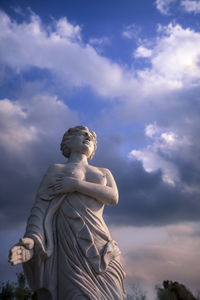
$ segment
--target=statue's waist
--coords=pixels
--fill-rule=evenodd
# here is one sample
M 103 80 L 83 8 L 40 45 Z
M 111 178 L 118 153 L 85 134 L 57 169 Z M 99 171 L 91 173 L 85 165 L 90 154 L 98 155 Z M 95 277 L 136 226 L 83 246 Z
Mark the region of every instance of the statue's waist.
M 67 195 L 64 200 L 62 206 L 64 208 L 66 202 L 82 214 L 85 213 L 87 214 L 88 210 L 89 211 L 93 213 L 99 217 L 102 217 L 104 206 L 104 205 L 99 202 L 95 199 L 91 197 L 87 196 L 77 192 L 75 192 Z

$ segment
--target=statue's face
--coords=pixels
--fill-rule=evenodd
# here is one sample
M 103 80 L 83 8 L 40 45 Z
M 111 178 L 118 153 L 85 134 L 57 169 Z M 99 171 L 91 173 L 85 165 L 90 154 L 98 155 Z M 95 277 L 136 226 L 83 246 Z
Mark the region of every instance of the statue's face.
M 94 150 L 94 145 L 95 141 L 93 135 L 87 130 L 80 130 L 72 135 L 69 147 L 70 147 L 71 152 L 77 152 L 85 154 L 88 157 L 90 157 Z

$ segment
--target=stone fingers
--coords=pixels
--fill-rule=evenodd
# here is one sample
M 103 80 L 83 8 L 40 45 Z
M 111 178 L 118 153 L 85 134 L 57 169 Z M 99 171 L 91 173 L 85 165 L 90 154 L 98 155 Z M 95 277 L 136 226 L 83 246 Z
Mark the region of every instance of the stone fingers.
M 24 247 L 29 250 L 33 248 L 34 246 L 34 240 L 30 238 L 26 237 L 23 237 L 25 238 L 22 238 L 19 240 L 20 246 Z M 23 247 L 22 249 L 24 249 Z
M 21 246 L 15 246 L 10 250 L 9 255 L 9 263 L 10 261 L 11 265 L 15 265 L 23 262 L 23 255 L 22 251 L 23 253 Z
M 11 265 L 15 265 L 18 264 L 23 263 L 23 260 L 22 255 L 18 255 L 14 257 L 10 260 Z

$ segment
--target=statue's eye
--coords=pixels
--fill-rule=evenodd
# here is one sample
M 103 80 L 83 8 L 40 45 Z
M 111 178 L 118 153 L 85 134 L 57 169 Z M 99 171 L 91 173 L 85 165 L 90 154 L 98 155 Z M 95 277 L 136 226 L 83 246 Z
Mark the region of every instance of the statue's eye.
M 83 136 L 88 136 L 88 133 L 84 132 L 79 134 Z
M 79 135 L 82 136 L 89 137 L 91 141 L 92 139 L 94 142 L 94 138 L 93 135 L 86 132 L 80 132 Z

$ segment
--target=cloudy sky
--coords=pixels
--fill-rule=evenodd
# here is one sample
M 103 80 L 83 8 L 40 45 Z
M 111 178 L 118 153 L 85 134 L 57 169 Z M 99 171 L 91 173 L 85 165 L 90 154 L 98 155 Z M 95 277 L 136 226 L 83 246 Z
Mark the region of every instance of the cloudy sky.
M 85 0 L 54 1 L 24 0 L 0 0 L 0 43 L 1 47 L 0 62 L 0 131 L 1 197 L 0 226 L 1 247 L 0 254 L 1 280 L 13 279 L 18 268 L 9 267 L 7 263 L 7 251 L 24 232 L 25 223 L 39 183 L 48 166 L 55 162 L 65 162 L 59 151 L 60 141 L 65 130 L 73 126 L 83 124 L 96 131 L 98 138 L 98 148 L 92 164 L 109 168 L 115 177 L 120 192 L 120 201 L 117 207 L 105 208 L 105 218 L 110 227 L 113 237 L 119 242 L 127 274 L 127 285 L 137 281 L 147 290 L 165 279 L 177 280 L 185 284 L 194 291 L 200 287 L 200 250 L 200 138 L 199 134 L 200 126 L 200 0 L 103 0 L 99 1 Z

